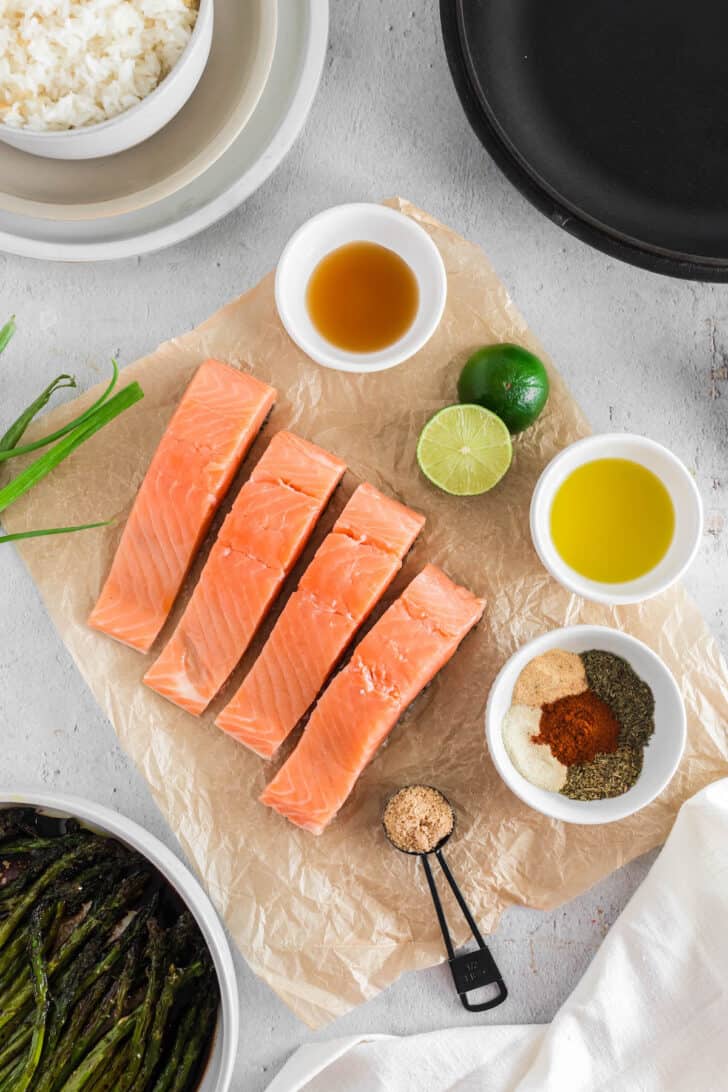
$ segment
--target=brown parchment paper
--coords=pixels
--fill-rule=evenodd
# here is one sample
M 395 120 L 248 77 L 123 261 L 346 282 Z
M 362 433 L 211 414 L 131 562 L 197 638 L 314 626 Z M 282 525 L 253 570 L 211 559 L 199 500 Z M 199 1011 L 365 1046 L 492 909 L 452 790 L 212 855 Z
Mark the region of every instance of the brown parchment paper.
M 139 379 L 146 399 L 92 439 L 6 515 L 7 531 L 118 516 L 117 528 L 25 543 L 20 549 L 65 643 L 195 866 L 245 958 L 306 1024 L 319 1027 L 392 983 L 402 973 L 443 959 L 441 937 L 417 861 L 392 851 L 384 841 L 379 822 L 383 801 L 396 788 L 415 779 L 439 785 L 456 806 L 459 826 L 448 855 L 480 922 L 492 930 L 503 908 L 514 902 L 547 909 L 567 901 L 628 860 L 663 841 L 682 800 L 728 771 L 728 673 L 696 607 L 680 587 L 641 606 L 613 609 L 585 603 L 552 582 L 537 560 L 528 535 L 528 509 L 532 487 L 545 464 L 558 450 L 590 430 L 553 366 L 551 399 L 538 424 L 517 439 L 513 467 L 498 488 L 478 499 L 454 499 L 426 484 L 416 468 L 415 445 L 421 425 L 436 408 L 455 400 L 456 375 L 469 353 L 482 344 L 512 339 L 545 356 L 480 250 L 402 200 L 393 204 L 422 224 L 441 250 L 448 273 L 448 301 L 442 324 L 426 348 L 400 368 L 366 377 L 338 373 L 315 366 L 287 339 L 275 312 L 272 275 L 197 328 L 125 369 L 124 380 Z M 303 560 L 310 556 L 358 479 L 366 479 L 427 515 L 427 525 L 389 599 L 430 559 L 488 600 L 484 621 L 404 718 L 361 779 L 336 822 L 319 839 L 298 830 L 256 801 L 273 768 L 215 729 L 212 720 L 251 662 L 250 653 L 207 715 L 197 721 L 146 689 L 140 681 L 150 660 L 86 628 L 85 621 L 109 566 L 125 518 L 159 438 L 196 366 L 209 355 L 238 364 L 278 387 L 280 401 L 243 471 L 244 477 L 274 431 L 288 426 L 346 459 L 351 471 Z M 482 722 L 489 685 L 505 659 L 523 642 L 554 627 L 581 621 L 620 626 L 644 640 L 663 657 L 679 680 L 689 713 L 689 739 L 684 759 L 669 789 L 640 815 L 603 827 L 566 826 L 529 810 L 507 790 L 489 761 Z M 42 427 L 53 428 L 95 397 L 92 392 L 47 417 Z M 456 932 L 461 916 L 450 914 Z

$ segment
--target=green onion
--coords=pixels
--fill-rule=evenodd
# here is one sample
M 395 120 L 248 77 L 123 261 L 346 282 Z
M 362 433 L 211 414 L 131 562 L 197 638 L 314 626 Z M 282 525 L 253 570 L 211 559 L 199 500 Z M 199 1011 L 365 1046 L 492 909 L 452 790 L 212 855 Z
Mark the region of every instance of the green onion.
M 7 508 L 41 480 L 83 443 L 122 412 L 143 398 L 143 391 L 137 382 L 133 382 L 96 409 L 69 433 L 62 438 L 57 444 L 29 465 L 4 487 L 0 489 L 0 513 Z
M 19 446 L 19 442 L 33 419 L 48 403 L 57 390 L 77 387 L 75 378 L 65 373 L 56 377 L 11 425 L 0 439 L 0 464 L 16 456 L 28 454 L 51 444 L 57 445 L 29 465 L 13 480 L 0 490 L 0 513 L 44 477 L 88 438 L 144 395 L 138 384 L 134 383 L 112 398 L 119 376 L 118 362 L 112 359 L 112 376 L 101 396 L 84 412 L 57 430 L 31 443 Z M 107 526 L 111 520 L 86 524 L 25 531 L 0 536 L 0 544 L 33 538 L 69 533 Z M 0 330 L 0 354 L 5 349 L 15 332 L 15 319 L 13 315 Z
M 76 387 L 76 382 L 73 376 L 63 374 L 56 377 L 45 389 L 23 412 L 0 439 L 0 461 L 13 455 L 22 453 L 16 446 L 30 423 L 37 413 L 44 408 L 56 390 Z
M 15 332 L 16 328 L 15 320 L 15 316 L 13 315 L 0 330 L 0 354 L 4 351 Z
M 113 521 L 109 520 L 79 525 L 35 530 L 4 535 L 0 535 L 0 544 L 19 541 L 32 538 L 56 535 L 70 533 L 102 527 L 110 525 Z
M 29 453 L 56 441 L 69 433 L 92 417 L 96 410 L 108 400 L 116 385 L 119 375 L 118 362 L 112 358 L 112 377 L 101 396 L 83 414 L 56 431 L 32 443 L 17 447 L 16 445 L 33 416 L 45 405 L 53 392 L 62 386 L 75 387 L 75 380 L 69 376 L 59 376 L 20 417 L 0 441 L 0 463 L 15 456 Z M 7 437 L 24 422 L 13 442 L 6 443 Z M 66 378 L 71 381 L 63 385 L 58 382 Z

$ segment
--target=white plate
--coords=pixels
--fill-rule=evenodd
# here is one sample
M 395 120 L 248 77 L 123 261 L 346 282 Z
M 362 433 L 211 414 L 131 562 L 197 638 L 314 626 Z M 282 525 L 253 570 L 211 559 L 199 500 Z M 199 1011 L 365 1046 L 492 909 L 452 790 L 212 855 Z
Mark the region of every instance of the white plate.
M 77 221 L 43 219 L 0 210 L 0 250 L 46 260 L 75 261 L 111 260 L 150 252 L 174 245 L 211 225 L 239 205 L 264 182 L 284 158 L 302 128 L 316 94 L 325 59 L 328 36 L 328 0 L 279 0 L 278 36 L 270 74 L 258 105 L 244 128 L 227 151 L 204 173 L 175 193 L 144 208 L 116 216 Z
M 205 70 L 193 94 L 172 121 L 144 141 L 117 154 L 84 161 L 59 159 L 39 164 L 37 159 L 15 148 L 0 145 L 0 211 L 52 220 L 80 220 L 114 216 L 144 208 L 174 193 L 195 180 L 223 155 L 245 127 L 262 95 L 274 57 L 277 25 L 277 0 L 215 0 L 212 42 Z M 103 125 L 117 128 L 139 111 L 142 118 L 145 106 L 169 84 L 167 79 L 147 100 Z M 49 134 L 54 141 L 62 141 L 70 133 Z M 96 127 L 77 132 L 91 134 Z
M 35 807 L 52 815 L 77 818 L 94 830 L 108 834 L 134 849 L 154 865 L 177 892 L 196 920 L 212 957 L 220 987 L 221 1003 L 220 1015 L 209 1061 L 197 1092 L 229 1092 L 238 1047 L 240 1018 L 237 982 L 231 952 L 221 924 L 209 899 L 198 882 L 178 858 L 155 837 L 130 819 L 101 805 L 70 795 L 31 789 L 11 791 L 0 788 L 0 809 L 15 806 Z

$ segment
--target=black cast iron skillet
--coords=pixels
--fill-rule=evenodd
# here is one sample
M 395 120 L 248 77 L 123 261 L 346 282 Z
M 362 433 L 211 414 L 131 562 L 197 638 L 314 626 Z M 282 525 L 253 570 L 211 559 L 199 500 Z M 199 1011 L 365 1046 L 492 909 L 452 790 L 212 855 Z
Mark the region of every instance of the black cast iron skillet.
M 697 280 L 728 282 L 728 0 L 513 0 L 440 0 L 441 22 L 448 61 L 458 94 L 476 134 L 506 175 L 533 204 L 569 233 L 613 256 L 657 272 Z

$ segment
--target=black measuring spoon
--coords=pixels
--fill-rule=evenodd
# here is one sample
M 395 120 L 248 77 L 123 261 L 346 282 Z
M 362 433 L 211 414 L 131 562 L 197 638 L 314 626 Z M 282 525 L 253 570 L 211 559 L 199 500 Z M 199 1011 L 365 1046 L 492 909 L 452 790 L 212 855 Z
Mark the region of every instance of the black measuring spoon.
M 508 991 L 498 968 L 466 903 L 463 895 L 444 857 L 442 850 L 454 831 L 455 813 L 449 800 L 438 790 L 430 786 L 406 786 L 406 789 L 425 788 L 438 794 L 453 816 L 449 832 L 433 847 L 424 851 L 407 849 L 394 841 L 384 823 L 385 835 L 393 847 L 401 852 L 417 856 L 421 858 L 448 956 L 448 960 L 455 986 L 463 1007 L 472 1012 L 480 1012 L 496 1007 L 506 1000 Z M 477 949 L 456 955 L 429 859 L 432 854 L 436 857 L 477 944 Z M 497 986 L 498 992 L 494 998 L 480 1003 L 471 1003 L 467 994 L 491 985 Z M 401 788 L 395 796 L 406 790 Z

